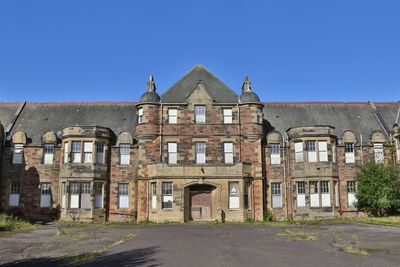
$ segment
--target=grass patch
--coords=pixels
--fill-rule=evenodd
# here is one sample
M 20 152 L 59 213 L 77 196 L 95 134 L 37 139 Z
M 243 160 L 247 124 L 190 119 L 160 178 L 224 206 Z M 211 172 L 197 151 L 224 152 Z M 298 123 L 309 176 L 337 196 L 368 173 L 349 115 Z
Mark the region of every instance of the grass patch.
M 375 252 L 382 251 L 386 250 L 382 248 L 371 248 L 359 247 L 353 244 L 351 245 L 345 245 L 336 243 L 331 245 L 340 249 L 339 250 L 345 253 L 356 255 L 367 256 Z
M 363 222 L 378 224 L 385 225 L 393 226 L 397 226 L 400 227 L 400 216 L 391 216 L 389 217 L 371 217 L 359 218 L 360 221 Z
M 34 228 L 38 226 L 29 222 L 30 221 L 23 220 L 17 217 L 3 213 L 0 213 L 0 234 L 6 232 L 11 232 L 19 230 L 26 230 Z
M 297 230 L 295 229 L 286 229 L 285 232 L 277 233 L 276 236 L 281 237 L 287 238 L 289 240 L 308 241 L 318 241 L 319 239 L 319 233 L 306 231 L 302 229 Z

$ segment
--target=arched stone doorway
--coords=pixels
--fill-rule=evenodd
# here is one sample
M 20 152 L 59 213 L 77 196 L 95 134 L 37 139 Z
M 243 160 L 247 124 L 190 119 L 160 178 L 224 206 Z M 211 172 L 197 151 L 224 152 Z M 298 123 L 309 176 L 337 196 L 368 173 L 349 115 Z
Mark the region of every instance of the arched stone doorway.
M 215 212 L 216 208 L 213 199 L 215 199 L 215 191 L 216 187 L 211 185 L 205 184 L 196 184 L 186 187 L 186 197 L 187 195 L 186 202 L 186 207 L 185 211 L 186 211 L 185 217 L 186 221 L 212 221 L 216 216 Z

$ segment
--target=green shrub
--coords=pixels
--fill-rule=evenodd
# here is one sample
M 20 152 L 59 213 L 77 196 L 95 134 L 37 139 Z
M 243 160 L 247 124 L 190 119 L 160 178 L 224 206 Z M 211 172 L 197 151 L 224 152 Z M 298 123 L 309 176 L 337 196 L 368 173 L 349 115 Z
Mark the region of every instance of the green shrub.
M 263 220 L 264 222 L 268 222 L 272 221 L 273 217 L 272 213 L 268 212 L 270 211 L 265 211 L 263 215 Z
M 0 232 L 3 232 L 15 230 L 21 228 L 28 227 L 32 226 L 32 224 L 26 221 L 19 219 L 19 218 L 12 215 L 9 215 L 5 213 L 0 213 Z
M 357 175 L 357 194 L 356 192 L 357 201 L 356 205 L 358 209 L 371 215 L 379 217 L 400 214 L 400 171 L 399 167 L 391 165 L 386 166 L 373 163 L 367 163 Z

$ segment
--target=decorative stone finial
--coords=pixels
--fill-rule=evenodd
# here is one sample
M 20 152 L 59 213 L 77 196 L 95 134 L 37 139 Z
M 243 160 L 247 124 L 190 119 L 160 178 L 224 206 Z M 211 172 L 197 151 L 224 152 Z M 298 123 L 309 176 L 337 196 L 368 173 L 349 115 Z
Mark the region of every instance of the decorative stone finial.
M 242 87 L 242 92 L 251 92 L 251 82 L 249 80 L 248 76 L 246 76 L 245 75 L 244 80 Z
M 150 75 L 149 80 L 147 84 L 148 92 L 155 92 L 156 90 L 156 86 L 155 84 L 153 75 Z

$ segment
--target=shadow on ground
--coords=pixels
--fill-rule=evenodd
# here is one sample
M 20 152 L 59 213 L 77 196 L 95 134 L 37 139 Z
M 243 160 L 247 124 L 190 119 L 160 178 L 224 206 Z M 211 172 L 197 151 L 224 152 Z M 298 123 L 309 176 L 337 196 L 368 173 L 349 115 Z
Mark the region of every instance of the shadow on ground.
M 159 266 L 159 264 L 155 263 L 154 255 L 158 247 L 147 247 L 149 248 L 138 249 L 126 251 L 119 253 L 108 255 L 106 253 L 95 256 L 93 254 L 89 253 L 71 257 L 47 258 L 40 258 L 25 260 L 18 261 L 4 265 L 2 266 L 47 266 L 51 267 L 68 266 L 74 265 L 75 266 L 143 266 L 143 265 L 151 267 Z

